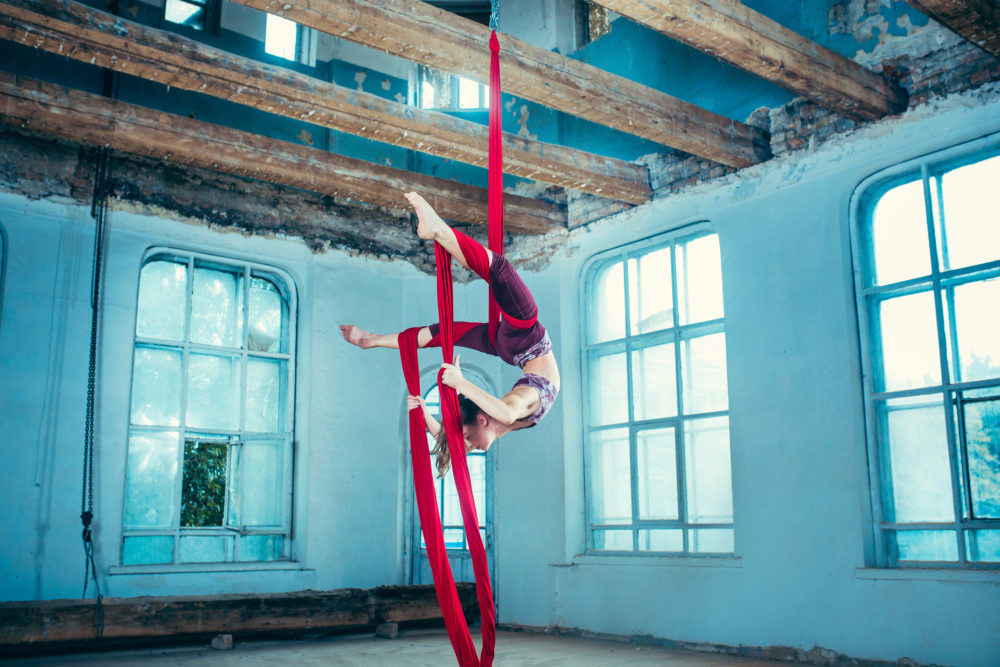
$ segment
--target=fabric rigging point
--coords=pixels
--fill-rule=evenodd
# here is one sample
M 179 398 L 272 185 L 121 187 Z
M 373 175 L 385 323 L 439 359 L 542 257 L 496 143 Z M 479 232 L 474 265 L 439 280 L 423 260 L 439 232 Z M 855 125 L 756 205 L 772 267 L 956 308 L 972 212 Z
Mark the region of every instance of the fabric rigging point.
M 426 445 L 424 419 L 420 410 L 411 410 L 408 414 L 411 444 L 410 449 L 418 511 L 436 591 L 450 640 L 460 667 L 492 667 L 495 646 L 495 610 L 485 549 L 479 529 L 478 517 L 468 469 L 457 392 L 440 381 L 443 369 L 437 374 L 442 410 L 442 426 L 445 430 L 474 574 L 481 619 L 482 651 L 478 656 L 465 619 L 449 563 L 438 509 L 430 454 Z M 496 34 L 498 0 L 491 0 L 488 197 L 488 247 L 493 253 L 503 254 L 503 186 L 501 94 L 499 68 L 499 44 Z M 456 327 L 453 318 L 453 300 L 450 255 L 439 244 L 435 244 L 440 341 L 444 362 L 453 363 L 454 343 L 461 335 L 462 325 Z M 417 352 L 417 327 L 399 333 L 398 341 L 402 367 L 409 394 L 421 396 Z M 494 342 L 502 313 L 491 294 L 489 301 L 489 337 Z

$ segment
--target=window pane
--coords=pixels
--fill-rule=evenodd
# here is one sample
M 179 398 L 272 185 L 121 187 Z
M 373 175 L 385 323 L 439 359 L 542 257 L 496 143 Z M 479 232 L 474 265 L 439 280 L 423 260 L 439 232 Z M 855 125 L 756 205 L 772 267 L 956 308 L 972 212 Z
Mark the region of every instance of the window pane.
M 287 19 L 269 13 L 266 18 L 265 47 L 266 53 L 291 60 L 296 60 L 297 40 L 297 24 Z
M 592 353 L 589 365 L 590 375 L 589 389 L 590 405 L 590 425 L 595 426 L 626 422 L 628 418 L 628 405 L 626 355 L 622 353 L 604 354 Z
M 874 211 L 872 223 L 872 241 L 874 258 L 875 284 L 888 284 L 930 274 L 930 253 L 928 241 L 926 212 L 921 179 L 890 189 L 879 200 Z
M 633 350 L 632 359 L 634 415 L 636 420 L 670 417 L 677 415 L 675 347 L 672 343 Z
M 944 237 L 947 246 L 942 258 L 942 266 L 946 269 L 955 269 L 1000 259 L 1000 220 L 997 216 L 996 199 L 996 184 L 1000 182 L 1000 156 L 950 171 L 941 177 L 944 213 Z
M 444 535 L 445 545 L 447 549 L 465 549 L 465 539 L 464 530 L 461 528 L 453 528 L 451 529 L 444 529 Z
M 968 560 L 975 562 L 1000 562 L 1000 530 L 975 530 L 977 531 L 966 531 L 966 547 Z
M 959 359 L 961 372 L 961 381 L 971 381 L 996 378 L 1000 377 L 1000 277 L 994 279 L 960 285 L 954 289 L 955 309 L 955 325 L 957 334 Z
M 690 531 L 690 551 L 697 553 L 734 553 L 734 531 L 731 529 L 698 529 Z
M 187 441 L 184 448 L 181 511 L 181 527 L 221 527 L 223 523 L 228 461 L 228 446 L 224 444 Z
M 629 530 L 595 530 L 593 533 L 594 550 L 625 551 L 632 551 L 633 547 L 632 542 L 632 532 Z
M 940 385 L 940 363 L 934 301 L 931 291 L 915 294 L 882 301 L 879 305 L 879 315 L 881 327 L 881 343 L 883 367 L 883 382 L 879 390 L 891 391 Z
M 685 455 L 688 521 L 695 523 L 727 523 L 733 520 L 732 489 L 728 421 L 727 416 L 715 418 L 691 420 L 685 423 Z
M 463 77 L 459 77 L 459 107 L 463 109 L 473 109 L 481 107 L 480 100 L 480 85 L 475 81 Z
M 616 262 L 601 269 L 594 281 L 593 298 L 591 305 L 592 310 L 588 319 L 590 323 L 590 342 L 594 343 L 623 338 L 625 334 L 625 304 L 623 263 Z
M 148 537 L 127 537 L 123 539 L 122 565 L 157 564 L 171 563 L 173 559 L 173 550 L 174 538 L 170 536 L 152 536 Z
M 177 351 L 136 345 L 132 386 L 131 409 L 131 423 L 139 425 L 179 426 L 180 419 L 181 352 Z
M 948 530 L 938 531 L 922 530 L 912 531 L 887 531 L 890 553 L 896 552 L 896 559 L 900 561 L 958 561 L 958 553 L 955 532 Z
M 284 485 L 284 440 L 246 440 L 235 447 L 235 467 L 237 474 L 232 484 L 230 503 L 230 525 L 252 527 L 282 526 L 284 506 L 282 492 Z
M 452 525 L 462 525 L 461 509 L 454 480 L 453 468 L 449 468 L 447 474 L 443 477 L 439 483 L 439 504 L 443 501 L 443 506 L 442 523 Z
M 155 529 L 174 528 L 176 519 L 175 481 L 178 470 L 179 438 L 177 433 L 162 432 L 158 433 L 133 433 L 129 439 L 126 468 L 125 511 L 124 524 L 126 529 Z
M 188 427 L 211 429 L 236 430 L 238 423 L 240 394 L 239 389 L 239 363 L 237 359 L 225 356 L 190 354 L 186 421 Z
M 677 287 L 679 320 L 682 325 L 706 321 L 723 317 L 723 301 L 720 254 L 718 235 L 710 234 L 678 245 L 676 249 L 677 260 Z
M 287 303 L 274 283 L 264 278 L 252 277 L 249 298 L 249 314 L 248 349 L 252 351 L 287 352 Z
M 282 559 L 283 541 L 282 536 L 268 535 L 251 535 L 240 537 L 240 561 L 274 561 Z
M 671 529 L 667 530 L 638 530 L 638 550 L 643 551 L 674 552 L 683 552 L 683 534 L 681 529 Z
M 483 454 L 467 455 L 467 461 L 476 509 L 479 526 L 485 527 L 485 519 L 486 501 L 485 492 L 486 488 L 485 484 L 486 456 Z
M 217 537 L 207 536 L 182 536 L 179 541 L 179 562 L 224 562 L 233 560 L 233 538 L 228 536 Z
M 237 277 L 234 273 L 195 267 L 192 291 L 192 317 L 190 338 L 191 342 L 231 347 L 240 347 L 242 311 L 240 300 L 237 296 Z
M 883 461 L 883 483 L 887 496 L 883 501 L 886 520 L 897 523 L 954 520 L 954 504 L 952 496 L 949 457 L 947 447 L 945 416 L 940 396 L 938 396 L 891 400 L 885 407 L 877 407 L 881 413 L 887 410 L 885 425 L 879 427 L 885 429 Z
M 247 405 L 245 431 L 251 432 L 274 433 L 284 431 L 285 402 L 283 379 L 287 377 L 287 362 L 275 360 L 250 358 L 247 363 Z
M 964 421 L 968 461 L 969 489 L 971 495 L 972 517 L 980 519 L 1000 519 L 1000 398 L 989 401 L 964 405 Z
M 727 366 L 726 362 L 725 333 L 719 333 L 685 340 L 681 344 L 681 360 L 684 387 L 683 408 L 685 414 L 692 414 L 728 410 Z
M 640 431 L 637 435 L 637 458 L 639 519 L 673 520 L 679 518 L 677 484 L 675 428 Z
M 629 523 L 632 517 L 629 439 L 627 428 L 591 432 L 590 456 L 588 458 L 590 481 L 592 518 L 592 523 L 604 524 L 609 523 Z M 629 548 L 631 548 L 631 538 L 629 538 Z
M 156 338 L 174 341 L 184 341 L 187 277 L 187 265 L 173 261 L 157 260 L 146 263 L 143 267 L 140 276 L 137 310 L 136 335 L 140 337 Z
M 166 0 L 164 17 L 166 21 L 190 27 L 199 30 L 205 30 L 205 10 L 203 6 L 198 5 L 186 2 L 182 0 Z
M 670 328 L 674 327 L 671 285 L 670 246 L 629 260 L 629 291 L 631 331 L 633 335 Z

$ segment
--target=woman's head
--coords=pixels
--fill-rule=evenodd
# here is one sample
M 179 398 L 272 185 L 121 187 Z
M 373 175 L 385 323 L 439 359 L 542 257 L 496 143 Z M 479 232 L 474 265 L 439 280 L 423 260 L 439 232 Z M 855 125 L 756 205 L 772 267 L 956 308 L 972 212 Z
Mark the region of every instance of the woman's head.
M 465 396 L 459 395 L 459 402 L 466 452 L 476 449 L 486 451 L 495 438 L 488 433 L 487 429 L 490 419 L 476 404 Z M 450 467 L 451 463 L 446 434 L 443 424 L 436 437 L 436 443 L 432 453 L 436 458 L 436 466 L 439 477 L 444 476 Z

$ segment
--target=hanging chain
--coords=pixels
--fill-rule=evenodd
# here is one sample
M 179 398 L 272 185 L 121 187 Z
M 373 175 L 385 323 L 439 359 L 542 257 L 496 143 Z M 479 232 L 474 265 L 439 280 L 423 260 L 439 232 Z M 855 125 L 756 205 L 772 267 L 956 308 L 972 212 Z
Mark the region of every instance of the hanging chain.
M 498 18 L 499 8 L 499 0 L 491 0 L 490 27 L 491 31 L 496 31 L 498 28 L 498 24 L 499 16 Z
M 83 592 L 82 597 L 86 598 L 89 582 L 93 579 L 97 595 L 95 614 L 95 638 L 100 639 L 103 634 L 103 598 L 97 574 L 97 569 L 91 525 L 93 520 L 94 454 L 94 436 L 97 357 L 101 285 L 105 244 L 108 189 L 108 150 L 105 146 L 99 153 L 96 168 L 91 214 L 95 221 L 95 231 L 91 296 L 92 317 L 91 322 L 84 446 L 83 475 L 81 501 L 82 536 L 86 560 Z

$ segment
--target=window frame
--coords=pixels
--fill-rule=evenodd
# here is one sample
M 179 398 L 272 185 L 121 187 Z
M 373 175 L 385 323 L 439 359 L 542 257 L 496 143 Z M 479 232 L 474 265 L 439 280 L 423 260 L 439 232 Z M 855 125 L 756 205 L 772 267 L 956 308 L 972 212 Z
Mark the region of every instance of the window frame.
M 0 225 L 0 329 L 2 329 L 3 315 L 3 306 L 5 290 L 5 282 L 7 258 L 9 251 L 9 241 L 6 231 L 2 225 Z
M 184 3 L 200 7 L 204 9 L 205 13 L 205 23 L 203 28 L 198 28 L 182 23 L 177 23 L 166 18 L 166 13 L 170 0 L 164 0 L 161 12 L 161 27 L 171 26 L 176 27 L 180 27 L 197 32 L 218 36 L 221 31 L 221 24 L 222 4 L 221 0 L 178 0 Z
M 963 403 L 962 392 L 1000 387 L 1000 378 L 956 382 L 951 378 L 956 358 L 956 330 L 952 299 L 945 300 L 943 292 L 964 285 L 1000 277 L 1000 259 L 944 271 L 940 266 L 941 246 L 937 219 L 943 206 L 940 191 L 932 193 L 936 176 L 1000 155 L 1000 133 L 906 160 L 872 174 L 857 185 L 851 199 L 849 217 L 853 280 L 858 322 L 862 398 L 864 406 L 869 505 L 866 566 L 897 570 L 941 569 L 960 570 L 1000 570 L 1000 562 L 968 561 L 966 531 L 981 529 L 1000 529 L 1000 519 L 965 518 L 968 467 L 967 444 L 959 441 L 957 411 Z M 935 402 L 943 408 L 954 520 L 950 521 L 887 522 L 883 499 L 886 491 L 883 449 L 888 441 L 882 434 L 890 400 L 912 399 L 922 397 Z M 934 322 L 940 374 L 939 382 L 925 387 L 876 391 L 881 382 L 884 363 L 878 307 L 889 299 L 920 293 L 930 294 L 934 302 Z M 875 259 L 873 249 L 873 221 L 876 204 L 895 187 L 916 181 L 921 184 L 930 263 L 927 274 L 884 284 L 875 282 Z M 889 533 L 910 530 L 945 530 L 954 532 L 957 560 L 901 560 L 891 547 Z
M 218 255 L 174 247 L 153 247 L 144 252 L 136 279 L 136 299 L 133 320 L 129 396 L 125 430 L 126 452 L 122 481 L 122 519 L 115 573 L 138 571 L 178 572 L 196 570 L 280 569 L 295 560 L 294 535 L 295 392 L 296 382 L 298 308 L 296 284 L 291 276 L 281 268 L 238 257 Z M 239 359 L 241 364 L 238 413 L 240 417 L 235 429 L 190 427 L 183 419 L 177 426 L 132 424 L 132 397 L 135 390 L 135 358 L 139 346 L 179 350 L 181 354 L 179 403 L 183 414 L 187 390 L 186 376 L 191 352 L 226 352 Z M 249 327 L 241 326 L 241 339 L 237 347 L 220 346 L 190 342 L 191 293 L 194 270 L 197 266 L 231 271 L 247 280 L 240 307 L 246 324 L 250 295 L 250 279 L 260 277 L 269 281 L 279 290 L 287 305 L 287 352 L 271 352 L 249 349 Z M 168 433 L 177 435 L 178 472 L 174 484 L 175 502 L 171 527 L 159 529 L 126 527 L 128 492 L 128 450 L 131 439 L 137 433 Z M 229 512 L 233 476 L 243 471 L 242 446 L 263 441 L 282 442 L 281 516 L 280 525 L 259 527 L 230 524 Z M 185 527 L 181 525 L 182 504 L 183 462 L 185 446 L 192 439 L 227 446 L 225 505 L 222 525 L 218 527 Z M 136 323 L 139 311 L 139 286 L 145 266 L 159 260 L 184 262 L 187 273 L 185 292 L 185 331 L 183 342 L 138 336 Z M 244 416 L 247 405 L 247 364 L 249 359 L 280 359 L 288 366 L 282 407 L 285 430 L 271 433 L 245 431 Z M 219 561 L 180 561 L 180 539 L 185 536 L 219 536 L 233 535 L 232 559 Z M 124 563 L 126 539 L 130 537 L 169 537 L 173 538 L 172 561 L 167 563 Z M 239 536 L 273 535 L 282 537 L 281 557 L 271 560 L 240 560 Z M 237 461 L 239 470 L 232 468 Z
M 683 368 L 678 361 L 682 341 L 725 332 L 725 313 L 721 318 L 680 325 L 675 314 L 671 327 L 644 333 L 631 334 L 628 277 L 623 273 L 624 337 L 595 343 L 589 342 L 591 321 L 590 297 L 594 283 L 604 265 L 622 263 L 626 268 L 629 261 L 678 244 L 718 233 L 706 219 L 685 225 L 600 252 L 587 260 L 581 270 L 580 311 L 582 315 L 581 360 L 582 378 L 584 518 L 587 556 L 608 557 L 726 559 L 737 558 L 735 512 L 731 523 L 697 523 L 688 520 L 687 465 L 685 447 L 686 425 L 694 421 L 725 417 L 729 437 L 730 473 L 732 477 L 730 409 L 727 401 L 727 409 L 687 415 L 683 411 Z M 631 521 L 618 525 L 592 522 L 594 494 L 591 483 L 592 433 L 624 429 L 628 430 L 631 501 Z M 637 439 L 640 432 L 673 427 L 675 445 L 678 507 L 676 520 L 639 519 Z M 674 344 L 677 410 L 674 416 L 636 419 L 633 392 L 632 356 L 634 352 L 666 341 Z M 627 422 L 592 426 L 590 357 L 595 350 L 621 348 L 626 359 Z M 733 550 L 724 552 L 692 551 L 690 535 L 694 529 L 731 529 L 733 536 Z M 682 551 L 664 551 L 642 550 L 638 548 L 641 531 L 676 528 L 682 535 Z M 632 550 L 595 549 L 594 532 L 602 529 L 626 529 L 632 532 Z M 673 307 L 676 312 L 678 300 L 677 266 L 672 252 L 670 281 Z

